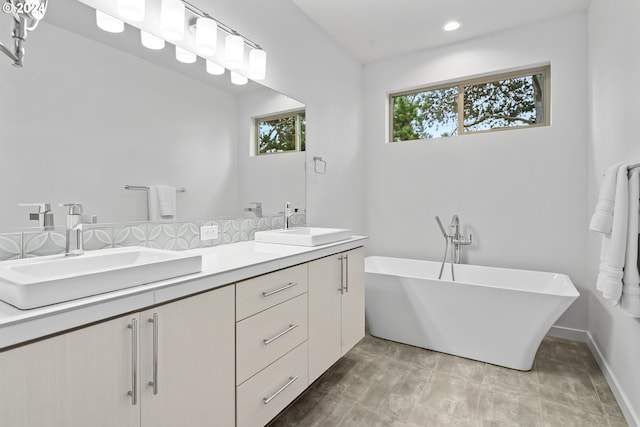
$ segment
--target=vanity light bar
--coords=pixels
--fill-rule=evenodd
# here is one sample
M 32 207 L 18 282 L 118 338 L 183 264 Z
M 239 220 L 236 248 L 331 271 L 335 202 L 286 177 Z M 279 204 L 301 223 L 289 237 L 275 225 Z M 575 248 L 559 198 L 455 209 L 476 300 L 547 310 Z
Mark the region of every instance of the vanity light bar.
M 230 35 L 237 35 L 243 38 L 244 43 L 253 48 L 258 49 L 262 49 L 262 47 L 248 38 L 207 13 L 185 0 L 180 0 L 185 4 L 185 8 L 198 17 L 210 19 L 216 22 L 219 28 L 226 33 Z
M 231 83 L 238 85 L 246 84 L 249 78 L 256 81 L 264 80 L 266 75 L 266 61 L 267 55 L 260 45 L 210 15 L 186 0 L 160 0 L 160 31 L 162 38 L 141 29 L 141 41 L 144 46 L 150 49 L 164 49 L 164 40 L 171 42 L 176 46 L 176 60 L 185 63 L 193 63 L 197 61 L 197 56 L 203 57 L 207 62 L 207 72 L 214 75 L 224 74 L 224 68 L 231 70 Z M 122 32 L 124 28 L 124 22 L 96 9 L 97 25 L 104 30 L 112 32 Z M 212 58 L 216 53 L 218 29 L 226 34 L 223 64 L 214 64 Z M 184 49 L 175 43 L 183 39 L 185 29 L 189 30 L 195 39 L 195 47 L 194 51 Z M 126 5 L 144 6 L 145 0 L 118 0 L 118 15 L 127 18 L 124 7 Z M 248 62 L 245 61 L 245 45 L 249 46 Z M 144 19 L 144 9 L 135 17 Z M 188 18 L 185 26 L 186 11 L 194 16 Z

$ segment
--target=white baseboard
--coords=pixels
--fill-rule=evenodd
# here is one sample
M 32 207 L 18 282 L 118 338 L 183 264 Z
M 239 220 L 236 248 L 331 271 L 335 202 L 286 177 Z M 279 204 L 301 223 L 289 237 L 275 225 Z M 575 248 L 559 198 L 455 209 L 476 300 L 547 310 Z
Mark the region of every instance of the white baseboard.
M 583 342 L 589 342 L 589 337 L 587 331 L 557 326 L 552 326 L 547 335 L 549 336 Z
M 640 427 L 640 416 L 634 412 L 633 408 L 629 403 L 627 396 L 618 386 L 619 382 L 613 373 L 591 335 L 588 331 L 579 330 L 557 326 L 553 326 L 547 335 L 555 337 L 568 339 L 585 342 L 587 343 L 611 390 L 615 397 L 626 420 L 630 427 Z

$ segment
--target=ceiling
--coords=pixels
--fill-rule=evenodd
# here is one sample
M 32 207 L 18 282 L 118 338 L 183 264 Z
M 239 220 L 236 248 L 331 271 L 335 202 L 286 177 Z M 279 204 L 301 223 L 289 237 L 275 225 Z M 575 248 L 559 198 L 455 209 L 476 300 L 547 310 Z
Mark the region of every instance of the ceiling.
M 385 59 L 402 54 L 455 42 L 586 10 L 591 0 L 386 0 L 290 0 L 295 4 L 343 47 L 362 63 Z M 442 30 L 443 25 L 450 20 L 459 21 L 462 25 L 457 31 L 447 32 Z

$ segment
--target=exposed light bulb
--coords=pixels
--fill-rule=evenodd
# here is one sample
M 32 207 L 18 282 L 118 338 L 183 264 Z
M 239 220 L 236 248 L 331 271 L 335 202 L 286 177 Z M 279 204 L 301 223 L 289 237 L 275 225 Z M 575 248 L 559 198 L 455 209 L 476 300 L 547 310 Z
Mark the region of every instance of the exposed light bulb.
M 105 31 L 112 33 L 120 33 L 124 31 L 124 22 L 105 13 L 99 10 L 96 10 L 96 23 L 99 28 Z
M 220 75 L 224 74 L 225 70 L 226 69 L 222 66 L 212 61 L 208 60 L 206 60 L 206 69 L 207 73 L 214 75 Z
M 140 35 L 141 33 L 141 42 L 144 47 L 154 50 L 159 50 L 164 48 L 165 44 L 164 40 L 154 35 L 141 30 Z
M 176 55 L 176 59 L 180 62 L 190 64 L 188 63 L 193 63 L 197 61 L 197 56 L 193 53 L 179 46 L 176 46 L 175 53 Z
M 261 49 L 252 49 L 249 54 L 249 60 L 248 77 L 254 80 L 263 80 L 266 75 L 266 52 Z
M 234 70 L 238 70 L 243 68 L 244 62 L 244 41 L 242 37 L 236 34 L 230 34 L 225 39 L 225 65 L 227 69 Z
M 231 79 L 231 83 L 235 85 L 244 85 L 248 83 L 248 81 L 247 77 L 234 71 L 230 72 Z
M 144 20 L 145 14 L 145 0 L 117 0 L 117 9 L 119 16 L 130 21 L 139 22 Z
M 183 2 L 179 0 L 161 0 L 160 25 L 161 33 L 168 41 L 179 41 L 184 38 L 185 18 L 185 6 Z
M 211 56 L 215 55 L 217 47 L 217 39 L 218 27 L 216 22 L 212 19 L 200 17 L 196 22 L 196 50 L 198 54 L 205 56 Z

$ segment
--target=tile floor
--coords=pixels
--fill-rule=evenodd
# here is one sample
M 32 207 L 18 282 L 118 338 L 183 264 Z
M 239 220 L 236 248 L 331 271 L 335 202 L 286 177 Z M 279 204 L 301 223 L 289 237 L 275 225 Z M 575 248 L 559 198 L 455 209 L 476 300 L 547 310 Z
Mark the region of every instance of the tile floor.
M 526 373 L 367 336 L 361 342 L 323 375 L 302 395 L 272 422 L 269 427 L 294 426 L 298 427 L 315 426 L 329 427 L 334 426 L 362 427 L 385 426 L 395 427 L 438 426 L 503 426 L 619 427 L 627 425 L 615 400 L 586 343 L 546 337 L 537 354 L 533 369 Z

